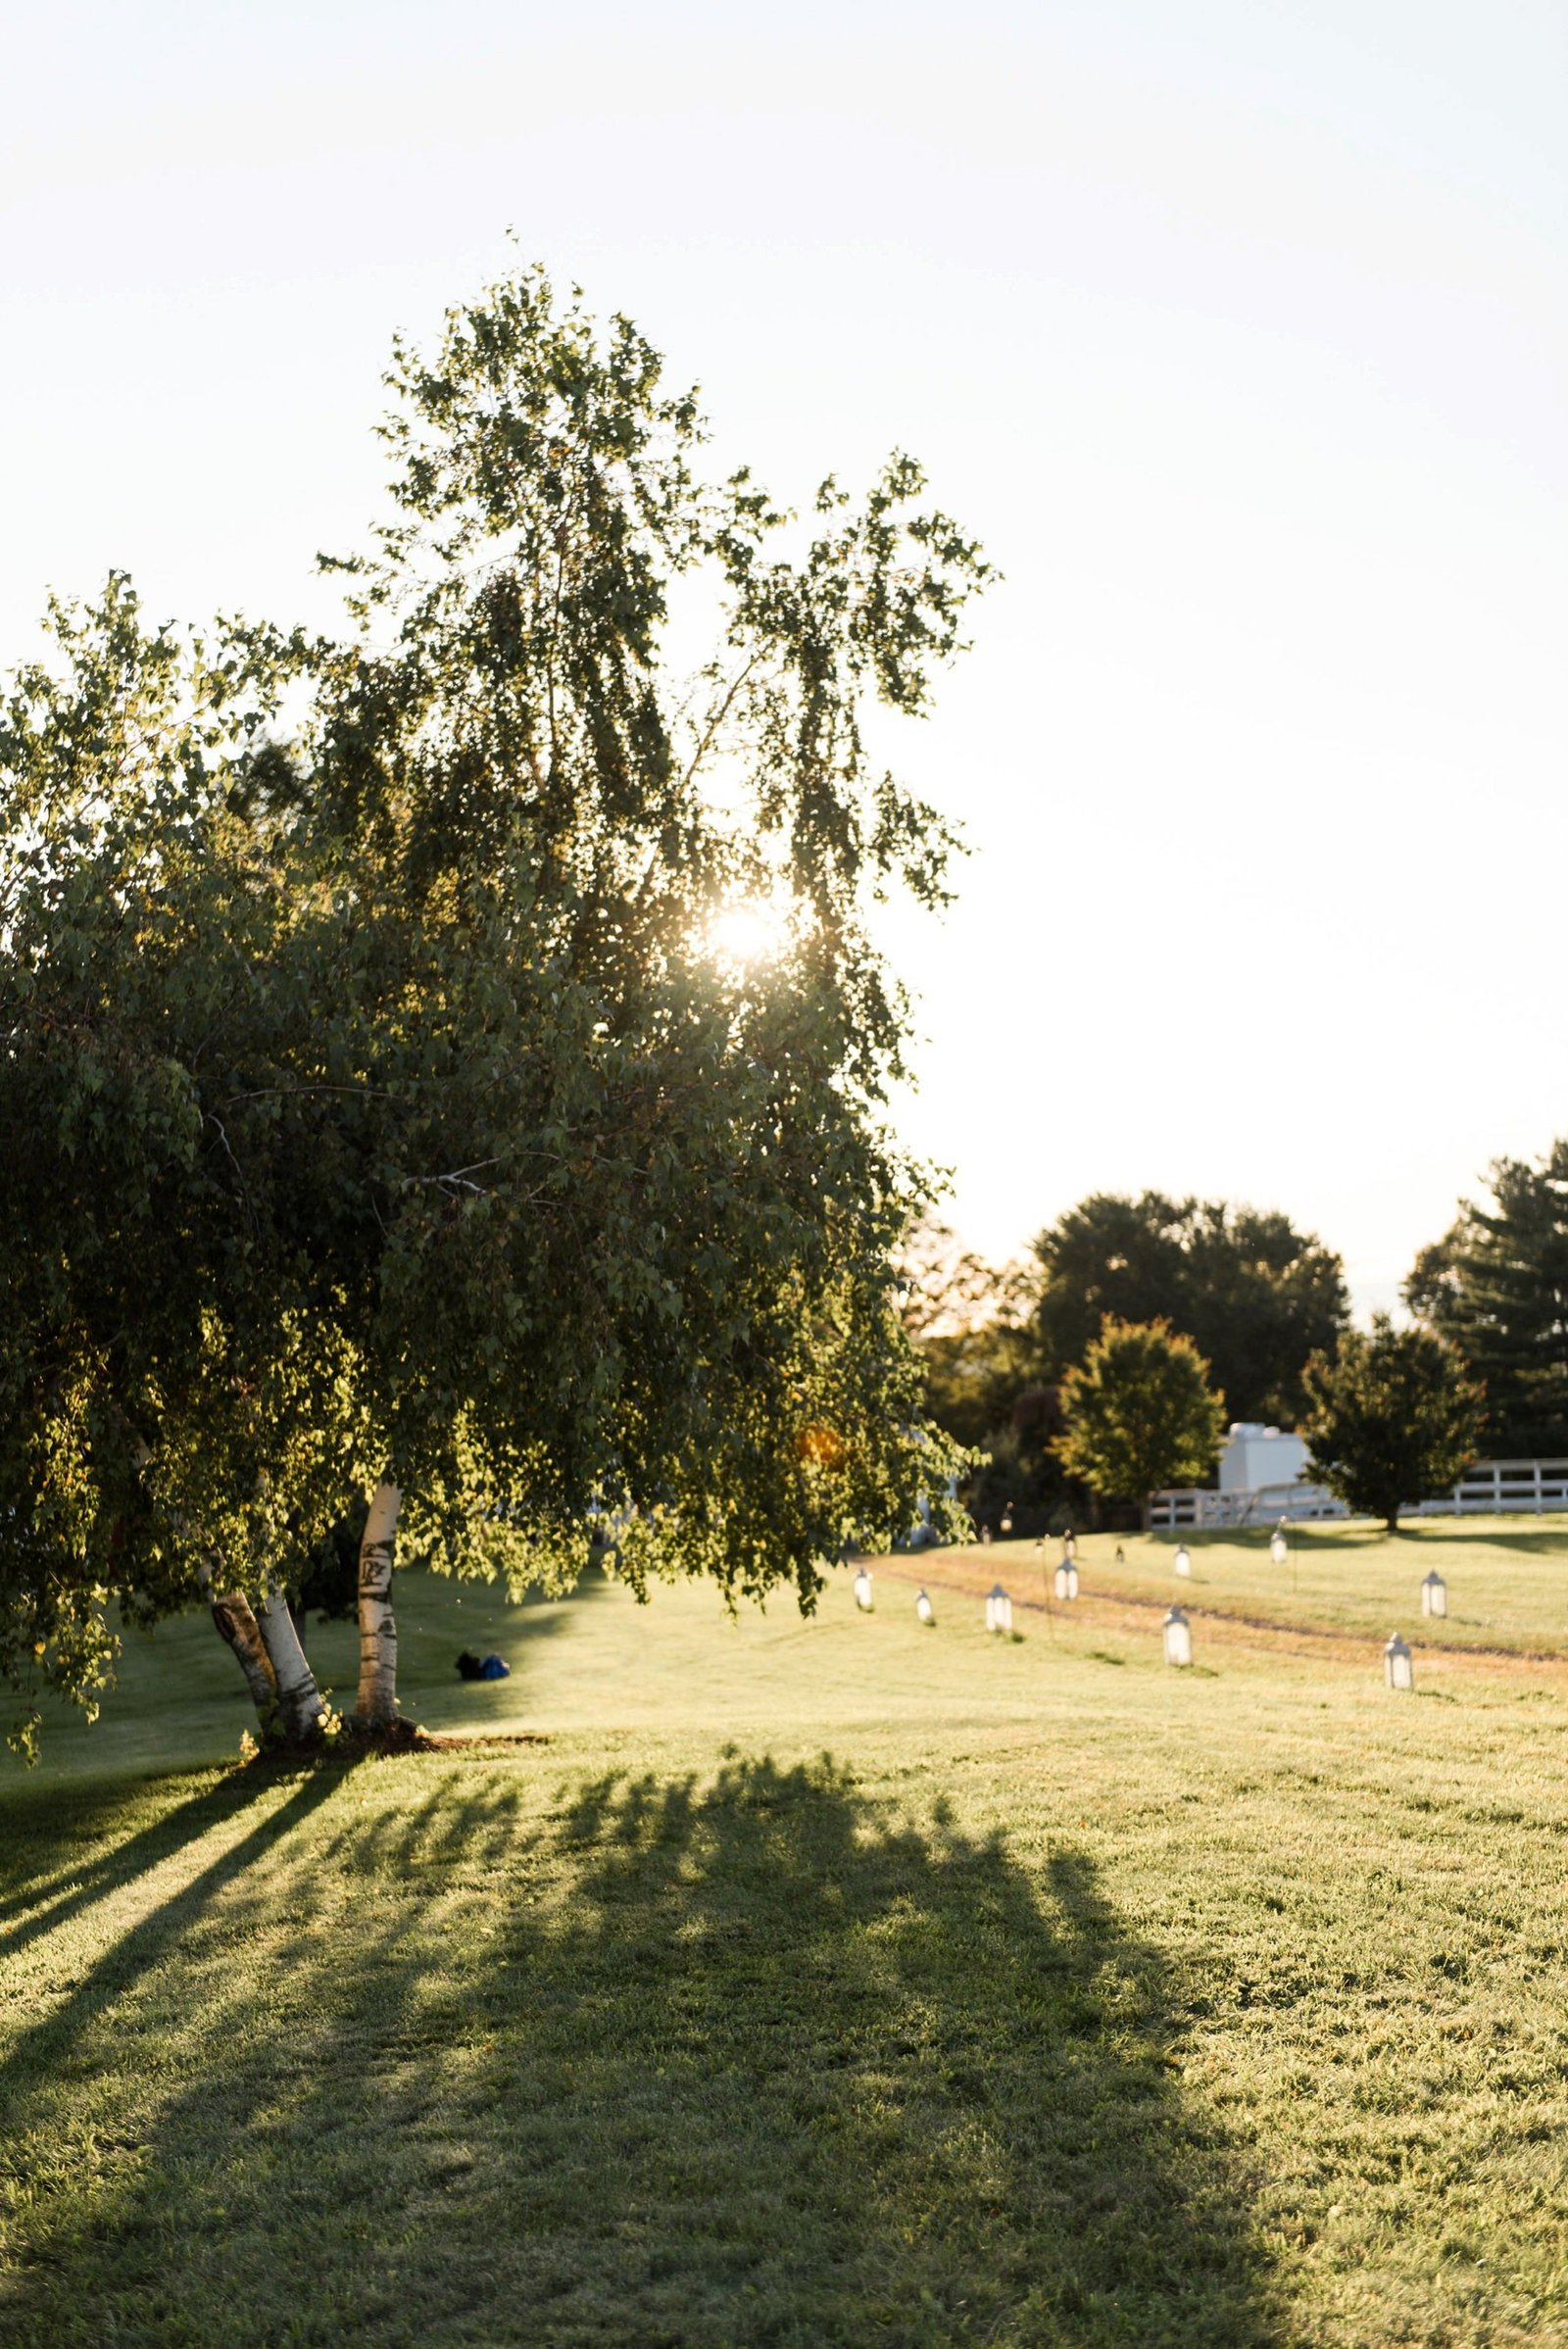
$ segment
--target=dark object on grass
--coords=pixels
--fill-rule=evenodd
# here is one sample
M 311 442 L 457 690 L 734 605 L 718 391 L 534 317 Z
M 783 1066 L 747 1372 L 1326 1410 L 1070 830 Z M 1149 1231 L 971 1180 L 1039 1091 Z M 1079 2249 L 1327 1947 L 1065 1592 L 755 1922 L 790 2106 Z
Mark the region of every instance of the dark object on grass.
M 466 1649 L 457 1659 L 457 1668 L 464 1681 L 494 1681 L 510 1676 L 510 1667 L 500 1655 L 492 1652 L 481 1659 Z

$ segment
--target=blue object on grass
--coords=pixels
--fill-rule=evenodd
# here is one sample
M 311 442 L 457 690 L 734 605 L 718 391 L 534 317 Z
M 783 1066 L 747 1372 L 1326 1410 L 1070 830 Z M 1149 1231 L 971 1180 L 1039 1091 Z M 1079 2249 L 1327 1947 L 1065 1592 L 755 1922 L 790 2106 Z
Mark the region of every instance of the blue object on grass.
M 479 1678 L 492 1681 L 510 1677 L 510 1666 L 498 1653 L 491 1653 L 484 1657 L 480 1665 Z

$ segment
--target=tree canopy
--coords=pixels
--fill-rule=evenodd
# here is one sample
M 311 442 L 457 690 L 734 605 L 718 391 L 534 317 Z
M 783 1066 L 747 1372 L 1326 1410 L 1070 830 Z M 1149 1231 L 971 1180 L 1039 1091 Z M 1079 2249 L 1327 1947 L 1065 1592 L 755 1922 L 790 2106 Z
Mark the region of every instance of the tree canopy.
M 1426 1328 L 1396 1330 L 1388 1314 L 1376 1314 L 1370 1335 L 1350 1330 L 1342 1338 L 1337 1357 L 1315 1356 L 1306 1373 L 1309 1404 L 1302 1428 L 1312 1450 L 1309 1470 L 1355 1512 L 1380 1516 L 1393 1533 L 1402 1507 L 1453 1485 L 1476 1456 L 1480 1444 L 1485 1398 L 1454 1349 Z
M 625 1572 L 708 1571 L 734 1593 L 792 1582 L 806 1605 L 846 1540 L 898 1531 L 957 1456 L 922 1417 L 918 1373 L 891 1293 L 889 1258 L 924 1189 L 886 1130 L 886 1087 L 902 1070 L 907 1015 L 865 919 L 885 890 L 940 899 L 951 837 L 866 756 L 867 707 L 919 714 L 986 565 L 898 456 L 858 505 L 830 480 L 798 523 L 743 474 L 704 479 L 696 398 L 663 391 L 658 355 L 624 318 L 602 328 L 533 270 L 452 315 L 432 355 L 399 347 L 392 376 L 395 517 L 345 563 L 354 630 L 333 642 L 234 627 L 205 643 L 143 628 L 129 585 L 116 578 L 96 611 L 56 614 L 57 658 L 19 678 L 7 709 L 0 813 L 0 1545 L 10 1668 L 85 1688 L 77 1652 L 104 1653 L 110 1601 L 156 1613 L 215 1572 L 261 1598 L 327 1538 L 355 1494 L 394 1492 L 419 1553 L 452 1570 L 564 1581 L 613 1522 Z M 726 951 L 722 915 L 763 905 L 778 943 L 762 962 Z M 711 650 L 683 669 L 669 652 L 673 610 L 709 622 Z
M 1145 1503 L 1152 1492 L 1178 1485 L 1192 1485 L 1211 1473 L 1225 1421 L 1224 1398 L 1210 1389 L 1207 1366 L 1191 1340 L 1160 1322 L 1134 1326 L 1106 1316 L 1082 1364 L 1069 1371 L 1061 1382 L 1060 1398 L 1065 1425 L 1053 1447 L 1065 1466 L 1101 1496 Z
M 1284 1214 L 1212 1200 L 1173 1199 L 1152 1190 L 1137 1197 L 1094 1194 L 1043 1231 L 1034 1244 L 1039 1293 L 1033 1315 L 1036 1377 L 1052 1384 L 1085 1357 L 1106 1315 L 1134 1324 L 1161 1320 L 1193 1339 L 1236 1418 L 1295 1426 L 1305 1399 L 1301 1374 L 1312 1352 L 1332 1349 L 1349 1315 L 1342 1259 L 1319 1241 L 1298 1231 Z
M 111 1658 L 110 1602 L 141 1620 L 180 1603 L 234 1556 L 255 1559 L 258 1591 L 288 1520 L 310 1528 L 349 1472 L 333 1334 L 312 1326 L 310 1255 L 276 1207 L 291 1175 L 331 1180 L 319 1157 L 291 1168 L 280 1161 L 271 1104 L 290 1037 L 309 1021 L 330 1059 L 325 1004 L 313 1016 L 318 904 L 285 886 L 287 826 L 266 790 L 266 739 L 289 666 L 288 649 L 261 631 L 192 643 L 171 629 L 145 631 L 129 584 L 116 575 L 92 613 L 54 612 L 57 661 L 19 673 L 0 715 L 0 1662 L 13 1680 L 58 1686 L 90 1701 Z M 231 1134 L 248 1114 L 247 1165 L 239 1169 Z
M 1453 1346 L 1487 1392 L 1483 1443 L 1493 1454 L 1529 1457 L 1568 1455 L 1568 1142 L 1558 1140 L 1537 1165 L 1505 1157 L 1494 1162 L 1489 1175 L 1490 1198 L 1479 1203 L 1464 1202 L 1448 1234 L 1420 1252 L 1402 1293 L 1411 1309 Z

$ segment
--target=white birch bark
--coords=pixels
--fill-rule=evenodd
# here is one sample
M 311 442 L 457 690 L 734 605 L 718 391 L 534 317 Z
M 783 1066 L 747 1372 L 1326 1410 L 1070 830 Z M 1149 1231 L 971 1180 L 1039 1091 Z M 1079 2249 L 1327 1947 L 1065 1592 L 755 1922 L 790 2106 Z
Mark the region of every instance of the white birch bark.
M 215 1625 L 239 1661 L 263 1727 L 268 1726 L 278 1701 L 278 1688 L 272 1665 L 254 1613 L 244 1594 L 236 1591 L 214 1597 L 209 1590 L 210 1609 Z
M 214 1596 L 213 1556 L 197 1553 L 196 1574 L 217 1630 L 234 1653 L 244 1675 L 262 1728 L 269 1729 L 278 1705 L 278 1680 L 255 1615 L 246 1597 L 239 1591 Z M 133 1446 L 137 1468 L 145 1472 L 154 1456 L 146 1443 L 138 1440 Z M 182 1519 L 175 1519 L 182 1533 L 189 1533 Z
M 396 1679 L 397 1639 L 390 1591 L 401 1495 L 396 1485 L 384 1479 L 371 1495 L 360 1555 L 358 1604 L 360 1635 L 360 1668 L 356 1712 L 359 1720 L 375 1725 L 389 1724 L 397 1718 Z
M 273 1586 L 255 1617 L 275 1678 L 280 1725 L 286 1737 L 305 1739 L 316 1732 L 326 1708 L 302 1645 L 283 1592 Z

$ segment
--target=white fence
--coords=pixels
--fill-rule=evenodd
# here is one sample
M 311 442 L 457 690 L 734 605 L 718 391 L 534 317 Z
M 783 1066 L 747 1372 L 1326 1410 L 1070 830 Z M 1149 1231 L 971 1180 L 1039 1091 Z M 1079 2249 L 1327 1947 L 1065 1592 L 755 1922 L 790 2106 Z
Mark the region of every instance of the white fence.
M 1474 1464 L 1448 1494 L 1412 1504 L 1410 1513 L 1420 1515 L 1520 1512 L 1540 1514 L 1547 1510 L 1568 1510 L 1568 1459 L 1482 1461 Z
M 1161 1492 L 1151 1497 L 1151 1523 L 1153 1530 L 1215 1529 L 1275 1522 L 1282 1517 L 1296 1521 L 1348 1517 L 1348 1509 L 1320 1486 L 1298 1483 L 1231 1493 L 1197 1489 Z M 1568 1460 L 1477 1461 L 1447 1493 L 1404 1505 L 1404 1514 L 1423 1516 L 1568 1511 Z
M 1155 1530 L 1206 1530 L 1275 1522 L 1284 1516 L 1296 1521 L 1348 1516 L 1348 1508 L 1323 1488 L 1302 1483 L 1290 1483 L 1248 1491 L 1183 1490 L 1158 1493 L 1151 1497 L 1151 1527 Z

